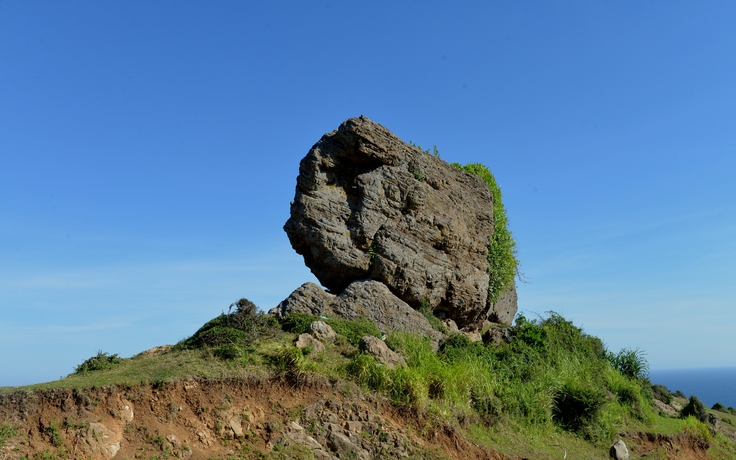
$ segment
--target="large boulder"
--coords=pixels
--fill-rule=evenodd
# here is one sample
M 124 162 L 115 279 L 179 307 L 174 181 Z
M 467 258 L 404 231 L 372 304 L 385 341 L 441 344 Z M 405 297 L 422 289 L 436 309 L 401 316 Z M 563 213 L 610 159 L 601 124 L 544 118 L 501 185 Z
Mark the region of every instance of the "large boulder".
M 332 316 L 350 320 L 367 319 L 375 323 L 379 330 L 386 333 L 394 330 L 408 332 L 431 338 L 436 343 L 446 336 L 433 328 L 427 319 L 420 313 L 398 298 L 383 284 L 374 280 L 361 280 L 352 283 L 338 296 L 325 291 L 313 283 L 305 283 L 291 294 L 276 307 L 270 310 L 269 314 L 282 319 L 291 313 L 306 313 L 318 316 Z
M 439 315 L 453 319 L 460 328 L 481 323 L 486 319 L 509 323 L 516 311 L 515 292 L 500 297 L 495 305 L 489 301 L 488 246 L 494 227 L 491 192 L 481 178 L 453 167 L 440 159 L 405 143 L 384 127 L 362 116 L 346 120 L 337 130 L 322 137 L 301 162 L 294 201 L 291 206 L 291 215 L 284 228 L 294 249 L 304 257 L 305 262 L 323 286 L 338 295 L 355 281 L 369 279 L 381 282 L 398 298 L 415 308 L 425 301 Z M 315 309 L 309 304 L 304 309 Z

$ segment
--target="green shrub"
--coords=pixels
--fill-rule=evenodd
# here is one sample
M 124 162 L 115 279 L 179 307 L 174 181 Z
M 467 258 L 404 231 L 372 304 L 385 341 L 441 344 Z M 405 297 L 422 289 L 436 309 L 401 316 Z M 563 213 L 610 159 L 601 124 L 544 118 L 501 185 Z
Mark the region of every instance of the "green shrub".
M 198 346 L 204 346 L 217 347 L 228 344 L 235 344 L 246 343 L 248 336 L 246 332 L 227 325 L 213 325 L 209 322 L 192 337 Z M 221 318 L 226 321 L 224 314 Z M 206 326 L 211 326 L 206 328 Z
M 235 303 L 230 305 L 230 311 L 235 306 L 235 312 L 227 316 L 232 327 L 245 332 L 250 336 L 256 338 L 264 335 L 266 331 L 271 332 L 278 324 L 277 319 L 266 315 L 257 311 L 257 306 L 247 299 L 241 298 Z
M 722 412 L 726 412 L 727 411 L 725 407 L 720 402 L 716 402 L 712 407 L 711 409 L 714 410 Z
M 306 313 L 295 312 L 289 314 L 280 321 L 282 331 L 299 334 L 304 333 L 312 322 L 320 320 L 317 316 Z
M 328 318 L 323 321 L 332 327 L 336 334 L 345 336 L 349 343 L 355 346 L 358 346 L 360 339 L 365 336 L 372 336 L 380 338 L 382 334 L 374 323 L 367 319 L 363 318 L 356 320 L 346 320 L 335 318 Z
M 708 443 L 712 440 L 713 436 L 707 424 L 693 416 L 689 416 L 685 418 L 685 426 L 683 430 L 684 431 L 691 434 L 696 436 Z
M 477 354 L 486 348 L 479 342 L 472 342 L 468 336 L 461 333 L 451 335 L 443 342 L 442 342 L 438 350 L 439 356 L 446 362 L 456 361 L 461 359 L 468 354 Z
M 392 372 L 377 362 L 373 356 L 363 353 L 358 353 L 347 366 L 346 370 L 348 374 L 354 377 L 357 382 L 365 387 L 375 391 L 383 391 L 390 390 L 393 382 L 391 376 Z
M 583 428 L 594 424 L 605 402 L 605 394 L 597 388 L 586 382 L 578 380 L 572 380 L 564 384 L 554 397 L 554 406 L 552 412 L 553 420 L 565 430 L 580 432 Z
M 647 402 L 652 399 L 650 394 L 649 398 L 645 395 L 648 385 L 643 387 L 637 380 L 626 378 L 622 378 L 618 385 L 611 389 L 613 393 L 617 396 L 619 403 L 626 408 L 630 415 L 634 418 L 641 421 L 647 421 L 651 414 L 650 407 Z
M 471 404 L 473 408 L 478 414 L 483 422 L 489 425 L 495 424 L 501 417 L 503 413 L 501 402 L 498 398 L 492 395 L 481 393 L 477 391 L 471 391 Z
M 708 421 L 708 415 L 704 403 L 697 398 L 696 396 L 692 395 L 689 399 L 688 403 L 685 405 L 681 411 L 681 417 L 684 418 L 691 416 L 704 423 Z
M 316 368 L 315 363 L 307 358 L 308 350 L 289 346 L 280 350 L 273 359 L 273 363 L 276 367 L 277 371 L 281 376 L 285 377 L 293 383 L 298 384 L 303 383 Z
M 607 353 L 607 357 L 611 365 L 616 369 L 629 378 L 646 378 L 649 373 L 649 365 L 645 357 L 645 352 L 637 348 L 633 349 L 623 348 L 617 355 L 610 352 Z
M 230 360 L 237 359 L 243 356 L 244 350 L 242 346 L 235 343 L 226 343 L 217 347 L 213 351 L 214 356 L 224 360 Z
M 652 385 L 653 397 L 666 404 L 670 404 L 672 400 L 672 396 L 668 389 L 664 386 L 659 384 Z
M 97 355 L 90 357 L 81 364 L 76 366 L 74 374 L 86 374 L 87 372 L 98 371 L 109 369 L 123 361 L 116 353 L 111 355 L 99 349 Z
M 514 279 L 518 271 L 520 264 L 517 258 L 517 252 L 516 243 L 508 228 L 508 220 L 502 200 L 502 193 L 491 172 L 487 167 L 479 163 L 473 163 L 462 166 L 458 163 L 453 163 L 452 166 L 478 176 L 482 178 L 491 192 L 493 199 L 494 232 L 488 247 L 488 255 L 490 282 L 489 287 L 489 294 L 491 301 L 495 302 L 503 291 L 514 286 Z
M 192 349 L 194 348 L 213 347 L 215 355 L 223 359 L 230 359 L 241 356 L 245 347 L 255 341 L 272 335 L 278 327 L 277 320 L 257 311 L 257 307 L 247 299 L 243 298 L 230 305 L 228 314 L 222 314 L 206 323 L 193 335 L 179 344 L 180 347 Z M 234 312 L 230 313 L 234 307 Z
M 541 350 L 546 350 L 548 346 L 547 328 L 535 321 L 530 321 L 521 313 L 519 313 L 515 321 L 515 326 L 513 330 L 515 339 L 523 342 L 534 349 Z

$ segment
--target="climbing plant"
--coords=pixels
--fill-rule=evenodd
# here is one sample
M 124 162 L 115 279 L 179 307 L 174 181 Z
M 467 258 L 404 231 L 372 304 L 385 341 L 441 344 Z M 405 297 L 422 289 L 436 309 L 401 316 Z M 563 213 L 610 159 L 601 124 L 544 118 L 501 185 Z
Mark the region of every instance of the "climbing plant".
M 491 172 L 487 167 L 479 163 L 471 163 L 463 166 L 458 163 L 453 163 L 452 166 L 478 176 L 484 180 L 492 194 L 493 200 L 494 232 L 488 247 L 489 272 L 490 276 L 489 293 L 492 302 L 498 301 L 498 297 L 505 289 L 514 286 L 514 279 L 520 265 L 517 255 L 516 243 L 508 227 L 508 221 L 505 208 L 502 202 L 502 193 Z

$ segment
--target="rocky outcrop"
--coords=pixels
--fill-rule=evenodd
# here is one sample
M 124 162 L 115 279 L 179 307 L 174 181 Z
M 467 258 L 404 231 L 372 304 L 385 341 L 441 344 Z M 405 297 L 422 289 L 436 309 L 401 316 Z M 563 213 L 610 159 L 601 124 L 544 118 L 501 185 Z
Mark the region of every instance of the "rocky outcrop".
M 315 338 L 320 341 L 325 342 L 331 342 L 335 340 L 336 334 L 332 328 L 327 324 L 323 321 L 313 321 L 307 329 L 307 333 L 311 334 Z
M 499 345 L 506 343 L 510 343 L 513 338 L 511 328 L 502 326 L 498 327 L 491 326 L 483 333 L 482 338 L 484 344 L 488 344 Z
M 371 355 L 381 363 L 392 369 L 399 365 L 407 366 L 407 364 L 404 358 L 398 353 L 392 350 L 379 338 L 371 336 L 365 336 L 360 339 L 359 346 L 360 351 Z
M 659 411 L 661 415 L 672 417 L 677 417 L 680 413 L 671 406 L 657 399 L 652 399 L 652 402 L 655 408 Z
M 307 349 L 311 350 L 311 353 L 320 353 L 325 351 L 325 346 L 315 337 L 308 333 L 301 333 L 297 338 L 295 342 L 295 346 L 300 349 Z
M 505 324 L 511 324 L 515 316 L 518 309 L 518 296 L 515 287 L 512 286 L 500 293 L 496 302 L 490 302 L 490 305 L 486 314 L 486 319 L 492 323 Z
M 612 459 L 617 460 L 630 460 L 630 455 L 626 446 L 624 442 L 619 439 L 613 444 L 609 450 L 609 454 Z
M 306 313 L 318 316 L 333 316 L 350 320 L 367 319 L 375 323 L 379 330 L 385 333 L 394 330 L 409 332 L 428 337 L 436 341 L 443 339 L 444 335 L 434 329 L 424 316 L 397 297 L 383 284 L 374 280 L 353 281 L 341 294 L 336 296 L 325 291 L 313 283 L 306 283 L 296 290 L 276 307 L 269 312 L 269 314 L 282 318 L 293 312 Z
M 453 319 L 460 328 L 476 325 L 487 319 L 498 322 L 510 322 L 516 311 L 516 293 L 509 291 L 494 304 L 489 301 L 488 245 L 494 230 L 492 196 L 482 179 L 453 167 L 436 157 L 406 144 L 387 129 L 364 117 L 347 119 L 337 130 L 322 137 L 301 162 L 294 201 L 291 206 L 291 216 L 284 227 L 292 245 L 322 284 L 332 292 L 341 295 L 359 280 L 372 280 L 380 282 L 405 305 L 417 306 L 424 301 L 440 316 Z M 324 311 L 326 297 L 310 288 L 302 290 L 298 306 L 294 301 L 292 310 Z

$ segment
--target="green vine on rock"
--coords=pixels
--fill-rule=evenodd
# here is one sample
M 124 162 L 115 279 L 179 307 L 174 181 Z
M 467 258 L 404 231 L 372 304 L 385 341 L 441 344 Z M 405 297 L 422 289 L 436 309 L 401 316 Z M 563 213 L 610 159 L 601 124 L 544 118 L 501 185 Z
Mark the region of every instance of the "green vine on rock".
M 452 166 L 478 176 L 484 180 L 492 194 L 493 202 L 494 231 L 488 249 L 489 274 L 490 276 L 489 295 L 492 302 L 496 302 L 503 291 L 514 286 L 514 279 L 521 264 L 517 258 L 517 250 L 516 243 L 508 229 L 508 220 L 502 200 L 503 195 L 490 170 L 481 163 L 471 163 L 463 166 L 458 163 L 453 163 Z

